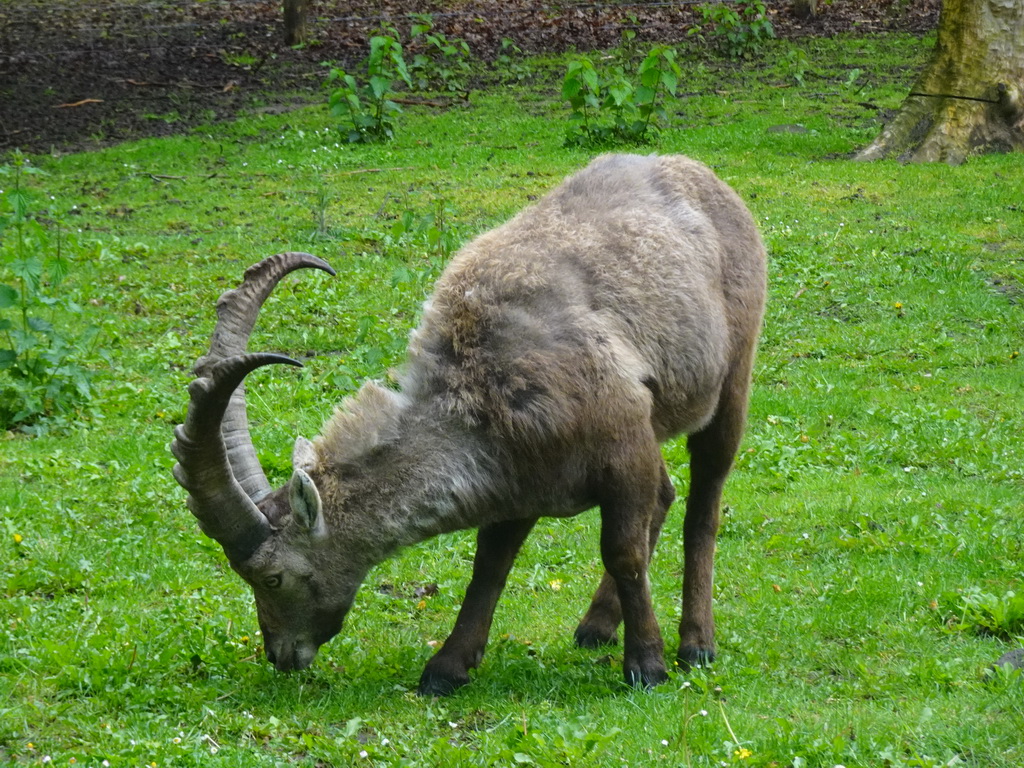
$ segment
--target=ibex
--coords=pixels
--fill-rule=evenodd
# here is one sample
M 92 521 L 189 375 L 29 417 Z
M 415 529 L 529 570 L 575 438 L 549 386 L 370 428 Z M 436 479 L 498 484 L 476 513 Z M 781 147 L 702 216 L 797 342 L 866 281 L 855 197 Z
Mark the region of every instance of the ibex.
M 600 511 L 600 547 L 605 573 L 574 635 L 579 647 L 616 643 L 619 622 L 624 625 L 623 673 L 628 684 L 651 687 L 668 679 L 662 639 L 653 611 L 647 574 L 651 555 L 675 494 L 658 443 L 680 434 L 688 435 L 691 475 L 685 518 L 683 601 L 678 662 L 684 668 L 713 660 L 712 571 L 720 498 L 745 422 L 752 363 L 761 323 L 765 292 L 765 253 L 753 219 L 737 195 L 705 166 L 682 156 L 607 155 L 598 159 L 513 219 L 462 248 L 443 272 L 412 336 L 397 390 L 368 382 L 335 413 L 316 440 L 297 439 L 292 456 L 293 475 L 285 487 L 272 491 L 256 456 L 247 425 L 242 379 L 266 363 L 298 363 L 280 355 L 245 352 L 261 304 L 284 275 L 303 266 L 334 273 L 328 263 L 304 253 L 280 253 L 248 269 L 242 286 L 221 296 L 210 351 L 196 363 L 186 421 L 174 431 L 175 474 L 203 531 L 222 545 L 231 566 L 253 588 L 267 659 L 282 671 L 307 668 L 321 645 L 338 633 L 359 586 L 373 566 L 405 546 L 457 529 L 478 528 L 474 569 L 453 632 L 421 673 L 419 693 L 442 696 L 469 682 L 469 670 L 480 665 L 496 604 L 517 553 L 539 516 L 570 517 L 596 506 Z

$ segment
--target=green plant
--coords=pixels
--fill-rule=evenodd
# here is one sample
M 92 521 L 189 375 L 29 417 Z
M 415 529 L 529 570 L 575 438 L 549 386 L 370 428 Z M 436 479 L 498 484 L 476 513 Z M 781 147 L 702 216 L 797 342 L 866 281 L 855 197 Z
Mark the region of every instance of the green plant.
M 572 107 L 571 119 L 579 124 L 566 138 L 566 144 L 592 147 L 621 143 L 639 144 L 649 140 L 650 135 L 667 116 L 663 104 L 665 94 L 675 95 L 681 74 L 674 49 L 666 46 L 654 46 L 639 65 L 634 79 L 629 78 L 621 66 L 613 66 L 608 74 L 602 76 L 588 57 L 582 57 L 570 62 L 563 80 L 562 94 Z
M 639 55 L 637 36 L 637 30 L 641 25 L 635 13 L 628 13 L 624 21 L 624 25 L 620 31 L 620 43 L 609 53 L 619 62 L 624 65 L 632 63 Z
M 405 241 L 425 245 L 428 251 L 433 257 L 444 260 L 454 252 L 462 242 L 462 237 L 458 229 L 450 221 L 454 211 L 451 205 L 443 199 L 436 199 L 431 210 L 423 214 L 411 209 L 404 210 L 391 226 L 390 235 L 396 241 Z M 405 273 L 395 272 L 400 276 Z
M 767 17 L 767 9 L 763 0 L 745 0 L 732 4 L 721 3 L 699 6 L 701 21 L 689 30 L 689 34 L 696 36 L 702 41 L 710 41 L 720 52 L 732 58 L 750 58 L 765 41 L 775 37 L 773 25 Z
M 422 38 L 423 50 L 414 56 L 409 68 L 416 87 L 421 90 L 431 90 L 449 93 L 465 93 L 472 70 L 470 59 L 470 50 L 466 41 L 456 38 L 451 40 L 441 32 L 435 30 L 432 16 L 428 14 L 412 14 L 415 22 L 411 27 L 412 41 L 417 42 Z
M 504 83 L 521 82 L 529 76 L 530 68 L 523 62 L 523 51 L 512 39 L 507 37 L 502 39 L 500 48 L 494 62 L 499 81 Z
M 977 589 L 971 589 L 962 596 L 961 603 L 962 618 L 960 624 L 961 628 L 972 629 L 983 634 L 989 634 L 1005 640 L 1024 633 L 1024 593 L 1018 594 L 1013 591 L 1008 591 L 1002 597 L 992 594 L 983 592 Z
M 370 52 L 366 62 L 366 83 L 361 83 L 352 75 L 339 68 L 333 68 L 328 75 L 328 86 L 336 82 L 341 83 L 331 91 L 329 99 L 330 112 L 334 117 L 345 118 L 350 127 L 345 134 L 349 143 L 366 143 L 386 141 L 394 138 L 396 126 L 396 117 L 403 110 L 394 100 L 396 79 L 412 86 L 412 80 L 402 54 L 402 46 L 393 34 L 379 34 L 370 39 Z
M 786 55 L 783 61 L 783 65 L 788 76 L 798 85 L 803 85 L 806 73 L 810 65 L 810 61 L 805 51 L 799 48 L 792 48 Z
M 67 296 L 61 296 L 62 284 L 70 269 L 67 239 L 58 225 L 52 235 L 39 219 L 30 214 L 31 195 L 26 183 L 28 177 L 41 174 L 22 154 L 15 154 L 11 165 L 0 166 L 0 177 L 9 178 L 12 187 L 4 197 L 6 211 L 0 207 L 0 309 L 0 429 L 22 428 L 31 429 L 47 417 L 70 411 L 91 398 L 91 374 L 77 359 L 95 338 L 99 329 L 89 326 L 76 335 L 69 330 L 77 323 L 72 318 L 82 313 L 81 307 Z

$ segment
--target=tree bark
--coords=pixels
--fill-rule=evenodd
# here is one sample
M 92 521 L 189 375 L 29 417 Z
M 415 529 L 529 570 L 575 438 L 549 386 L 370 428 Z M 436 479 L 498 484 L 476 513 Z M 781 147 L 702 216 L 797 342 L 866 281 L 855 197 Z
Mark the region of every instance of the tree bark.
M 944 0 L 940 15 L 937 43 L 930 61 L 918 79 L 897 115 L 873 143 L 858 154 L 855 159 L 870 160 L 892 157 L 911 162 L 943 161 L 956 165 L 974 153 L 1024 151 L 1024 0 Z
M 285 44 L 290 45 L 298 45 L 307 42 L 308 36 L 307 20 L 309 0 L 284 0 L 284 10 Z
M 817 0 L 793 0 L 792 5 L 793 13 L 798 17 L 804 19 L 814 17 L 817 13 Z

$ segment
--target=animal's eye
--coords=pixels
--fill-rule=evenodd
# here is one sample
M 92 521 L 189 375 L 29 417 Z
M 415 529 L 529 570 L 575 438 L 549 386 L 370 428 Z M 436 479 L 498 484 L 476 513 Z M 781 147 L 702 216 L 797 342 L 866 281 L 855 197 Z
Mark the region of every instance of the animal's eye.
M 282 583 L 282 578 L 280 574 L 276 574 L 268 576 L 264 579 L 264 583 L 265 587 L 272 589 L 276 589 L 280 587 Z

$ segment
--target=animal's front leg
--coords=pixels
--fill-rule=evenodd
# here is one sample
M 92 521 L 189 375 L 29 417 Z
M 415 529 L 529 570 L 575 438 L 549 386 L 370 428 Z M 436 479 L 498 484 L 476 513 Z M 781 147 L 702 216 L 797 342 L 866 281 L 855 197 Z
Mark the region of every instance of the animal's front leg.
M 652 440 L 652 456 L 650 461 L 633 461 L 631 465 L 612 470 L 601 504 L 602 527 L 601 548 L 605 568 L 616 586 L 624 625 L 624 675 L 626 683 L 635 686 L 652 687 L 668 679 L 663 653 L 663 640 L 653 611 L 648 573 L 653 528 L 659 528 L 666 507 L 659 498 L 659 479 L 661 459 Z
M 469 669 L 479 666 L 483 656 L 496 604 L 519 549 L 537 520 L 531 520 L 510 521 L 484 526 L 479 529 L 472 577 L 454 628 L 442 647 L 427 664 L 422 674 L 418 692 L 422 695 L 440 696 L 448 694 L 469 683 Z

